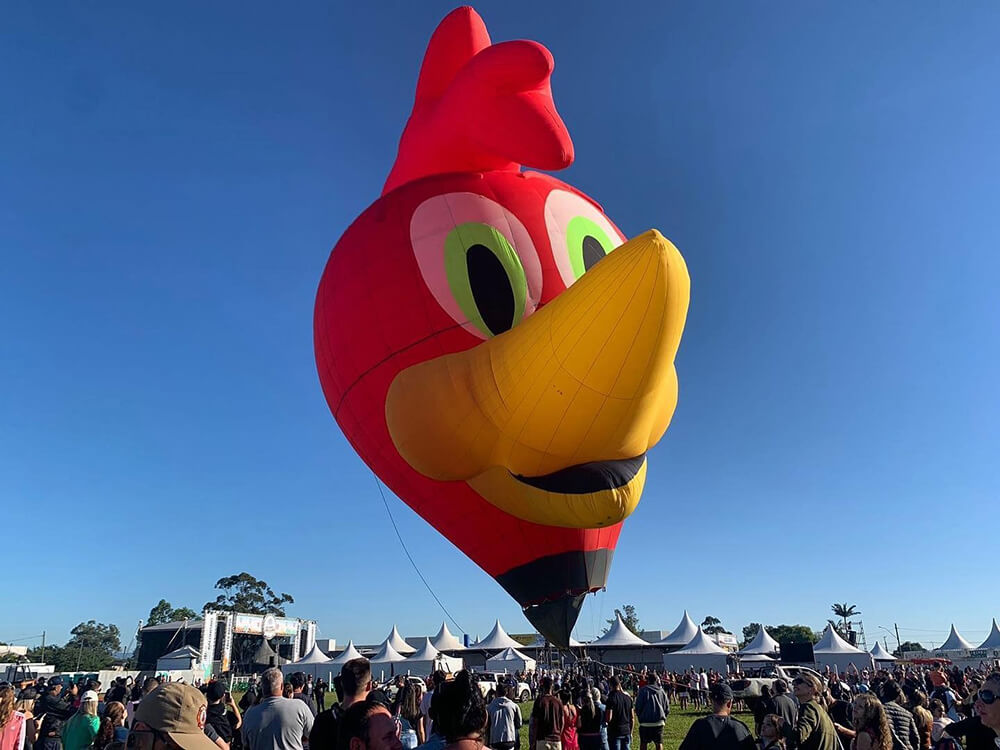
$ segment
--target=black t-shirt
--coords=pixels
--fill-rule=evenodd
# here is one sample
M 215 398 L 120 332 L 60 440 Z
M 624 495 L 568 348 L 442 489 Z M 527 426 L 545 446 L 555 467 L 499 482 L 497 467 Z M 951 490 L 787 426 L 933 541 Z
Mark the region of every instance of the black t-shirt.
M 843 700 L 837 700 L 828 710 L 831 718 L 834 723 L 853 731 L 854 729 L 852 708 L 851 704 Z
M 606 709 L 612 712 L 611 720 L 608 725 L 607 729 L 609 737 L 631 736 L 633 702 L 631 697 L 622 690 L 616 690 L 609 695 L 606 704 Z
M 231 743 L 233 736 L 233 727 L 228 717 L 225 704 L 220 703 L 208 705 L 206 711 L 206 722 L 213 727 L 220 737 L 227 743 Z
M 965 739 L 964 744 L 965 750 L 996 750 L 995 740 L 997 735 L 993 730 L 982 723 L 981 717 L 976 716 L 946 725 L 944 731 L 951 736 Z
M 309 737 L 309 750 L 336 750 L 338 738 L 339 720 L 343 712 L 339 703 L 334 704 L 331 708 L 318 713 L 315 718 Z
M 727 716 L 710 715 L 696 720 L 691 726 L 686 736 L 680 745 L 679 750 L 753 750 L 755 746 L 753 738 L 747 726 L 737 719 Z

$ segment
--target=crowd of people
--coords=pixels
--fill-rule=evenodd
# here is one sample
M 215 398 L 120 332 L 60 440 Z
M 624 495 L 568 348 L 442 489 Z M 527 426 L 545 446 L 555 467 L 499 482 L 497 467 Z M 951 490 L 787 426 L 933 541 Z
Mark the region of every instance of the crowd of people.
M 221 680 L 198 686 L 149 678 L 140 683 L 118 678 L 105 692 L 96 680 L 68 684 L 60 675 L 21 685 L 0 684 L 0 750 L 329 750 L 521 750 L 521 730 L 527 717 L 528 750 L 629 750 L 635 728 L 641 750 L 663 750 L 664 730 L 672 705 L 703 710 L 679 745 L 679 750 L 1000 750 L 1000 672 L 907 666 L 888 671 L 816 674 L 802 671 L 789 683 L 779 678 L 743 704 L 736 700 L 731 679 L 717 673 L 691 670 L 683 674 L 649 670 L 578 669 L 512 675 L 485 698 L 474 674 L 465 669 L 452 676 L 437 671 L 427 679 L 399 676 L 387 685 L 375 685 L 368 660 L 360 658 L 347 662 L 333 681 L 337 700 L 326 708 L 327 683 L 298 672 L 287 677 L 274 667 L 253 680 L 238 703 Z M 535 698 L 528 718 L 515 699 L 520 681 L 528 683 Z M 733 714 L 742 707 L 753 728 Z

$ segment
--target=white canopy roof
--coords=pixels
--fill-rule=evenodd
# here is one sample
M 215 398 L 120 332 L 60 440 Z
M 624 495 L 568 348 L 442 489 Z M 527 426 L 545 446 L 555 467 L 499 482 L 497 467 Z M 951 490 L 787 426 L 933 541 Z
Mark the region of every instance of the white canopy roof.
M 429 638 L 425 638 L 423 646 L 403 662 L 395 667 L 397 673 L 401 673 L 405 669 L 408 673 L 416 675 L 427 675 L 438 669 L 442 669 L 447 672 L 455 672 L 463 667 L 463 659 L 456 657 L 450 657 L 437 650 L 431 643 Z
M 494 627 L 488 635 L 482 640 L 475 644 L 475 649 L 486 650 L 495 650 L 499 651 L 508 648 L 520 648 L 521 644 L 511 638 L 505 631 L 501 625 L 499 620 L 496 620 Z
M 362 656 L 353 645 L 353 641 L 349 641 L 347 647 L 337 656 L 327 661 L 327 664 L 336 664 L 341 665 L 351 660 Z
M 450 632 L 445 622 L 442 622 L 441 627 L 436 636 L 430 642 L 436 649 L 444 651 L 455 650 L 461 650 L 465 648 L 461 641 Z
M 192 658 L 196 660 L 201 660 L 200 652 L 191 645 L 185 645 L 158 658 L 163 659 L 177 659 Z
M 780 647 L 777 641 L 768 634 L 765 627 L 761 625 L 756 635 L 749 644 L 736 653 L 740 655 L 763 654 L 772 654 L 780 651 Z
M 504 671 L 533 670 L 536 665 L 536 661 L 514 648 L 510 647 L 492 657 L 486 660 L 486 669 L 489 671 Z
M 814 646 L 813 650 L 814 654 L 864 654 L 867 656 L 866 652 L 853 646 L 842 638 L 831 625 L 827 625 L 823 635 L 819 642 Z
M 952 623 L 949 636 L 943 644 L 934 650 L 937 651 L 967 649 L 971 649 L 974 647 L 960 635 Z
M 379 663 L 389 663 L 405 661 L 407 657 L 403 656 L 394 649 L 390 643 L 384 642 L 376 654 L 372 657 L 370 661 L 372 665 Z
M 1000 648 L 1000 627 L 999 627 L 996 619 L 994 617 L 992 624 L 992 628 L 990 633 L 986 640 L 979 646 L 979 649 L 991 649 Z
M 589 644 L 592 647 L 602 648 L 611 647 L 633 647 L 638 646 L 643 647 L 651 645 L 633 633 L 624 622 L 619 614 L 616 613 L 616 619 L 614 623 L 604 635 Z
M 876 641 L 875 646 L 869 651 L 875 661 L 894 661 L 897 659 L 883 647 L 882 644 Z
M 714 641 L 698 626 L 696 634 L 689 643 L 679 650 L 673 653 L 680 655 L 695 654 L 719 654 L 726 655 L 729 653 Z
M 432 660 L 439 655 L 440 651 L 432 645 L 429 638 L 425 638 L 423 646 L 409 657 L 408 658 L 415 661 L 420 660 Z
M 391 645 L 394 650 L 401 654 L 410 654 L 414 653 L 416 649 L 409 645 L 401 636 L 397 628 L 394 624 L 387 638 L 380 645 Z
M 698 627 L 690 617 L 685 609 L 681 620 L 677 627 L 667 636 L 655 644 L 659 646 L 685 646 L 697 635 Z
M 314 642 L 313 646 L 308 653 L 303 656 L 300 660 L 294 662 L 294 665 L 307 664 L 327 663 L 329 659 L 322 651 L 316 643 Z
M 761 653 L 749 653 L 751 654 L 739 655 L 740 662 L 744 664 L 749 663 L 772 663 L 776 661 L 774 657 Z

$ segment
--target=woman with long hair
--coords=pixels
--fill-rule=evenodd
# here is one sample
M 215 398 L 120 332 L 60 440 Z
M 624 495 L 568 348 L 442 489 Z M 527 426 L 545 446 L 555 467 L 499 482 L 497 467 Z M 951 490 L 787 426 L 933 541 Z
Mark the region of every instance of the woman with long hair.
M 414 685 L 408 678 L 397 692 L 392 712 L 399 722 L 401 727 L 400 739 L 405 750 L 411 750 L 424 742 L 419 698 Z
M 570 690 L 564 687 L 559 693 L 559 698 L 563 705 L 563 728 L 561 734 L 561 740 L 562 750 L 580 750 L 577 735 L 577 729 L 579 721 L 579 715 L 576 707 L 572 701 L 572 695 Z
M 105 704 L 104 716 L 100 720 L 100 724 L 94 746 L 98 750 L 102 750 L 108 745 L 116 740 L 124 742 L 127 737 L 128 729 L 125 725 L 126 711 L 124 704 L 117 701 L 112 701 Z
M 579 714 L 578 741 L 580 750 L 602 750 L 601 731 L 602 713 L 595 702 L 592 691 L 584 688 L 581 695 Z
M 64 725 L 62 731 L 63 750 L 83 750 L 90 747 L 96 739 L 100 725 L 97 713 L 99 698 L 96 692 L 87 689 L 81 696 L 79 709 Z
M 5 684 L 0 686 L 0 750 L 23 750 L 26 744 L 27 734 L 27 718 L 23 713 L 16 710 L 15 705 L 15 694 L 13 686 Z
M 892 750 L 893 744 L 891 731 L 887 716 L 882 704 L 875 695 L 869 692 L 860 694 L 853 700 L 853 721 L 856 735 L 852 744 L 852 750 Z
M 469 672 L 463 669 L 457 673 L 454 680 L 441 683 L 435 690 L 434 723 L 435 731 L 445 737 L 447 750 L 482 750 L 485 743 L 484 733 L 488 720 L 488 714 L 484 700 L 477 684 L 473 682 Z

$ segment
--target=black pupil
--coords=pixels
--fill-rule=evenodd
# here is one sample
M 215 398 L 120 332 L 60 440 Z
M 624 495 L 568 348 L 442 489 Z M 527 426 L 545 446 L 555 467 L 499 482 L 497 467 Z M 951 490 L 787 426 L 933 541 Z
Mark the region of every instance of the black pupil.
M 474 244 L 468 248 L 466 258 L 470 287 L 478 310 L 487 328 L 495 335 L 510 329 L 513 325 L 515 314 L 515 300 L 511 282 L 503 265 L 497 256 L 488 248 L 481 244 Z
M 605 251 L 599 240 L 590 235 L 586 235 L 583 240 L 582 245 L 582 251 L 585 270 L 589 270 L 600 260 L 606 255 Z

